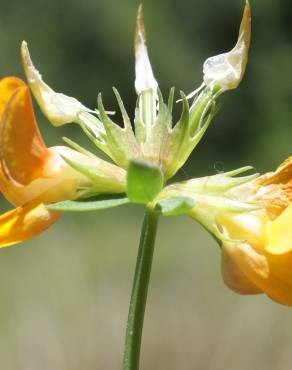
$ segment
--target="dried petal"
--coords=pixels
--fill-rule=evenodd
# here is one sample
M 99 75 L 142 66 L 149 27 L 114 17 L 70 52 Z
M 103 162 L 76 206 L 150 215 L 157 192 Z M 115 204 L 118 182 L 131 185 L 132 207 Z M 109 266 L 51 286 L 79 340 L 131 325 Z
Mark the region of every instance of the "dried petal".
M 135 67 L 136 75 L 135 86 L 137 94 L 139 94 L 144 91 L 148 89 L 152 89 L 156 94 L 158 84 L 154 77 L 148 54 L 146 44 L 145 30 L 144 26 L 142 5 L 140 5 L 138 10 L 137 19 L 136 31 L 135 36 L 135 54 L 136 62 Z
M 55 127 L 72 122 L 78 122 L 78 114 L 82 111 L 89 111 L 89 109 L 87 108 L 76 99 L 54 91 L 42 80 L 42 76 L 32 63 L 26 42 L 24 40 L 21 47 L 21 54 L 24 68 L 29 85 L 43 113 Z
M 206 60 L 203 67 L 204 79 L 204 83 L 212 88 L 218 86 L 222 91 L 234 89 L 238 86 L 241 81 L 244 74 L 247 62 L 250 42 L 251 27 L 250 10 L 250 6 L 248 1 L 246 1 L 239 33 L 238 40 L 234 48 L 230 52 L 214 56 Z

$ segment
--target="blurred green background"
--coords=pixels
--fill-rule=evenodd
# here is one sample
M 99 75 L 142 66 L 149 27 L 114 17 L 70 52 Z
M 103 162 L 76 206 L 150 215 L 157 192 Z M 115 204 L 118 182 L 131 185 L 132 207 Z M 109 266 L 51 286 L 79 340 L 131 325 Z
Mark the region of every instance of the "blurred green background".
M 122 352 L 129 297 L 143 212 L 142 207 L 126 207 L 97 213 L 65 215 L 60 222 L 44 234 L 19 246 L 0 250 L 0 370 L 121 370 Z M 292 311 L 271 301 L 264 296 L 238 296 L 224 287 L 220 274 L 220 251 L 212 239 L 194 222 L 184 217 L 161 220 L 155 254 L 145 325 L 141 370 L 282 370 L 291 368 L 292 328 Z M 97 92 L 102 91 L 107 109 L 116 109 L 111 86 L 118 88 L 132 117 L 135 104 L 134 79 L 133 36 L 138 2 L 129 0 L 52 0 L 45 2 L 33 0 L 1 2 L 0 23 L 0 76 L 13 75 L 23 76 L 19 56 L 19 44 L 24 38 L 29 44 L 33 60 L 49 84 L 57 90 L 76 97 L 90 107 L 95 107 Z M 292 121 L 292 51 L 291 0 L 251 0 L 253 19 L 253 32 L 249 63 L 244 80 L 237 90 L 226 94 L 220 99 L 222 107 L 206 135 L 181 172 L 180 177 L 200 176 L 252 163 L 259 172 L 270 170 L 291 154 Z M 173 86 L 188 93 L 201 84 L 203 61 L 208 57 L 231 49 L 236 39 L 243 5 L 241 0 L 144 0 L 144 9 L 149 51 L 155 75 L 164 94 Z M 37 112 L 41 131 L 49 145 L 62 144 L 61 137 L 65 135 L 91 147 L 75 125 L 54 129 Z M 3 210 L 8 207 L 3 200 Z M 180 114 L 178 105 L 175 114 Z

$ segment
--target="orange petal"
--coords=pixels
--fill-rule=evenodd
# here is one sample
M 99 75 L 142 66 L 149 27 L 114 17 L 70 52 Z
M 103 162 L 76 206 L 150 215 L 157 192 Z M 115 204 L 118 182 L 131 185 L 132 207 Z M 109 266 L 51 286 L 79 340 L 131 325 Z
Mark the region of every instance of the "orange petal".
M 31 202 L 22 207 L 17 208 L 0 216 L 0 247 L 5 247 L 10 246 L 31 238 L 46 230 L 50 226 L 60 217 L 60 213 L 50 211 L 42 204 L 35 202 Z
M 6 104 L 9 100 L 14 92 L 20 87 L 26 86 L 25 85 L 25 83 L 21 80 L 15 77 L 6 77 L 0 80 L 0 117 L 3 112 Z
M 259 177 L 256 181 L 257 185 L 264 186 L 272 184 L 287 183 L 292 177 L 292 156 L 288 157 L 283 163 L 280 164 L 276 170 L 277 171 L 267 173 Z
M 64 147 L 52 147 L 47 150 L 49 150 L 50 154 L 45 163 L 43 170 L 43 177 L 40 177 L 24 186 L 6 177 L 0 166 L 0 189 L 7 200 L 15 206 L 21 206 L 37 198 L 39 202 L 45 204 L 74 198 L 79 188 L 85 189 L 92 186 L 92 182 L 87 177 L 76 171 L 63 160 L 61 156 L 69 153 L 71 149 Z
M 242 294 L 256 294 L 263 293 L 263 291 L 253 283 L 247 277 L 241 269 L 233 255 L 235 244 L 229 244 L 225 243 L 222 247 L 222 253 L 221 266 L 222 276 L 225 283 L 228 287 L 237 293 Z
M 10 179 L 15 181 L 20 184 L 25 185 L 29 184 L 33 180 L 42 176 L 43 168 L 49 154 L 49 152 L 43 141 L 36 122 L 33 111 L 32 103 L 28 87 L 24 86 L 17 89 L 5 107 L 1 120 L 0 135 L 0 150 L 1 162 L 4 173 Z
M 292 254 L 291 252 L 280 255 L 271 254 L 264 251 L 260 253 L 247 244 L 242 244 L 238 245 L 234 245 L 232 251 L 232 257 L 240 270 L 246 277 L 251 282 L 264 292 L 271 298 L 281 304 L 292 306 Z

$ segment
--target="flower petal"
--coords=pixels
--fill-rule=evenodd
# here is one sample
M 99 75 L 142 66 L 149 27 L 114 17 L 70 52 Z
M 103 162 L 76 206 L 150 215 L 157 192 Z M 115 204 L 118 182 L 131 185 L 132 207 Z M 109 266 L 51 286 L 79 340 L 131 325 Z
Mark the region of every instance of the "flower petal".
M 273 184 L 283 184 L 287 183 L 291 180 L 292 176 L 292 156 L 290 156 L 283 162 L 277 167 L 276 171 L 267 173 L 261 176 L 256 180 L 256 184 L 259 186 L 265 186 Z
M 268 244 L 266 248 L 267 251 L 273 254 L 281 254 L 292 251 L 292 204 L 290 204 L 274 221 L 268 222 L 267 226 Z
M 236 250 L 237 246 L 233 244 L 224 243 L 222 247 L 222 253 L 221 266 L 222 276 L 225 283 L 228 287 L 237 293 L 242 294 L 257 294 L 264 292 L 258 287 L 250 281 L 241 269 L 236 260 L 233 256 L 233 254 Z
M 256 252 L 249 244 L 242 244 L 238 246 L 234 246 L 233 257 L 241 270 L 248 279 L 271 298 L 281 304 L 292 306 L 292 254 L 291 252 L 280 255 L 270 254 L 264 251 L 261 253 Z
M 150 62 L 146 45 L 145 30 L 144 26 L 142 5 L 140 5 L 138 10 L 137 19 L 137 23 L 135 37 L 135 54 L 136 62 L 135 67 L 136 75 L 135 86 L 137 94 L 139 94 L 148 89 L 152 89 L 156 95 L 158 84 L 156 80 L 155 80 Z
M 261 280 L 254 282 L 264 290 L 268 296 L 279 303 L 287 305 L 292 306 L 292 251 L 278 255 L 274 254 L 266 253 L 266 256 L 269 262 L 270 270 L 269 280 Z
M 63 160 L 61 156 L 67 153 L 68 148 L 64 147 L 53 147 L 49 149 L 51 155 L 45 163 L 43 171 L 44 177 L 37 178 L 25 186 L 12 181 L 8 178 L 0 171 L 0 188 L 3 194 L 8 201 L 16 206 L 21 206 L 37 198 L 42 202 L 46 204 L 75 198 L 77 196 L 77 192 L 80 188 L 85 190 L 92 188 L 92 183 L 87 177 L 76 171 Z
M 61 157 L 66 147 L 58 147 L 46 148 L 39 131 L 34 117 L 32 104 L 28 88 L 25 86 L 18 89 L 11 98 L 6 107 L 2 117 L 2 125 L 0 128 L 0 159 L 1 163 L 0 176 L 0 188 L 6 198 L 16 206 L 20 206 L 28 202 L 37 197 L 43 202 L 51 202 L 71 199 L 76 196 L 76 192 L 80 185 L 86 188 L 91 186 L 89 179 L 71 168 Z
M 15 77 L 6 77 L 0 80 L 0 116 L 1 116 L 4 110 L 5 106 L 15 91 L 20 87 L 21 87 L 25 86 L 24 82 L 21 80 Z
M 223 90 L 235 89 L 239 84 L 244 74 L 247 62 L 250 42 L 251 29 L 250 6 L 248 1 L 246 0 L 246 4 L 244 10 L 237 43 L 233 49 L 229 52 L 211 57 L 206 60 L 203 67 L 204 79 L 204 83 L 212 88 L 216 85 Z
M 42 80 L 42 76 L 32 63 L 26 42 L 24 40 L 21 47 L 21 55 L 26 76 L 30 87 L 43 113 L 55 127 L 57 126 L 72 122 L 78 122 L 78 114 L 82 111 L 89 111 L 89 109 L 87 108 L 76 99 L 54 91 Z
M 32 202 L 24 206 L 15 209 L 0 216 L 0 247 L 7 247 L 31 238 L 46 230 L 50 226 L 60 217 L 60 213 L 48 210 L 43 204 Z
M 7 104 L 1 118 L 0 137 L 0 158 L 4 174 L 13 181 L 13 180 L 20 184 L 25 185 L 37 178 L 42 176 L 43 167 L 50 153 L 44 143 L 36 123 L 33 111 L 31 99 L 27 86 L 18 88 Z
M 216 219 L 218 224 L 221 225 L 226 232 L 226 235 L 230 238 L 234 240 L 242 240 L 255 247 L 256 248 L 261 249 L 266 242 L 265 227 L 267 221 L 267 217 L 262 211 L 259 211 L 252 213 L 222 213 L 218 215 Z

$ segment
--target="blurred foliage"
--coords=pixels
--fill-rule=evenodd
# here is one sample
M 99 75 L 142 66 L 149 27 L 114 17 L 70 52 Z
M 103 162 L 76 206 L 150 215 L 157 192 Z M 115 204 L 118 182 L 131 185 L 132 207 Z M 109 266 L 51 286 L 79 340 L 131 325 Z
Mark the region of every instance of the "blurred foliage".
M 23 245 L 1 250 L 0 267 L 0 348 L 1 370 L 67 370 L 120 369 L 126 315 L 142 212 L 141 208 L 127 207 L 88 215 L 67 215 L 49 232 Z M 288 368 L 290 359 L 292 319 L 288 309 L 277 305 L 264 297 L 239 297 L 225 289 L 220 277 L 220 252 L 210 237 L 190 220 L 179 218 L 162 220 L 155 259 L 146 320 L 142 361 L 142 369 L 262 370 L 282 370 Z M 133 38 L 138 1 L 128 0 L 53 0 L 44 2 L 33 0 L 13 1 L 1 3 L 0 24 L 0 75 L 23 75 L 19 55 L 20 42 L 25 39 L 29 44 L 33 60 L 47 81 L 54 89 L 76 97 L 90 107 L 95 107 L 97 93 L 101 90 L 108 110 L 117 107 L 110 86 L 117 86 L 132 117 L 135 107 Z M 291 154 L 292 114 L 292 32 L 291 19 L 292 3 L 287 0 L 251 0 L 253 16 L 253 32 L 249 63 L 244 79 L 239 88 L 221 98 L 222 108 L 202 141 L 181 173 L 181 177 L 203 175 L 250 164 L 259 172 L 270 170 Z M 244 1 L 224 0 L 144 0 L 144 9 L 149 51 L 155 75 L 164 94 L 173 86 L 188 93 L 201 84 L 203 61 L 208 57 L 231 49 L 236 39 Z M 47 143 L 51 145 L 61 144 L 61 136 L 66 135 L 86 145 L 90 145 L 75 125 L 54 129 L 37 112 L 41 129 Z M 179 116 L 179 104 L 174 113 Z

